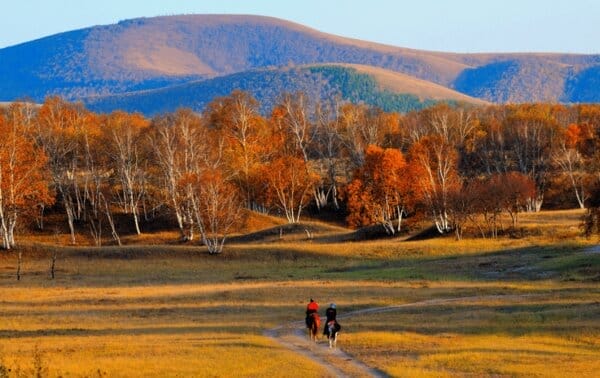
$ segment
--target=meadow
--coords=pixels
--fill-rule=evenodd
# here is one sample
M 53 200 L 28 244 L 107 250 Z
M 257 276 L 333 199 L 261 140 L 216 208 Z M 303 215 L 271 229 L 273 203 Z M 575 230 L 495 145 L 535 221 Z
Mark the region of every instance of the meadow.
M 15 279 L 17 251 L 0 252 L 0 376 L 18 377 L 241 376 L 302 377 L 381 375 L 385 376 L 597 376 L 600 366 L 600 255 L 596 240 L 579 237 L 580 211 L 558 211 L 522 215 L 520 236 L 455 241 L 452 236 L 410 241 L 401 238 L 347 242 L 350 231 L 312 223 L 313 239 L 308 239 L 303 230 L 271 238 L 255 236 L 253 241 L 228 245 L 222 255 L 211 256 L 201 247 L 168 243 L 174 236 L 164 232 L 126 239 L 124 247 L 61 246 L 33 236 L 19 248 L 23 256 L 21 281 Z M 335 301 L 342 329 L 337 351 L 327 349 L 324 340 L 312 346 L 303 333 L 302 323 L 306 303 L 311 296 L 324 307 Z M 50 279 L 49 269 L 53 253 L 57 258 L 55 279 Z M 358 362 L 369 368 L 360 371 Z

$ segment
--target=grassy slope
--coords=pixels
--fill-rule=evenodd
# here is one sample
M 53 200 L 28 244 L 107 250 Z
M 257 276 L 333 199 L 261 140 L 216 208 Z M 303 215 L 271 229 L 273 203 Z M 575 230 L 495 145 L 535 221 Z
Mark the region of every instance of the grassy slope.
M 449 100 L 460 101 L 480 105 L 488 104 L 487 102 L 464 94 L 435 83 L 420 79 L 404 74 L 384 69 L 378 67 L 354 64 L 347 64 L 342 66 L 354 68 L 358 72 L 372 76 L 383 89 L 395 93 L 409 93 L 415 95 L 421 100 L 431 99 L 436 100 Z
M 393 376 L 413 375 L 550 375 L 568 366 L 572 375 L 585 376 L 599 367 L 593 356 L 600 354 L 600 324 L 597 317 L 600 298 L 600 255 L 584 251 L 595 242 L 576 237 L 579 211 L 534 214 L 523 218 L 523 229 L 536 228 L 539 234 L 517 239 L 452 241 L 448 239 L 402 242 L 395 240 L 321 244 L 301 238 L 302 230 L 283 240 L 229 246 L 223 256 L 208 256 L 197 247 L 159 245 L 94 248 L 59 248 L 58 275 L 54 281 L 48 279 L 49 254 L 52 247 L 40 245 L 24 251 L 23 281 L 14 280 L 15 252 L 3 253 L 0 258 L 0 285 L 2 293 L 0 319 L 0 358 L 7 367 L 20 368 L 24 375 L 33 375 L 35 354 L 51 376 L 64 375 L 142 375 L 235 375 L 320 376 L 327 374 L 311 360 L 288 351 L 262 335 L 263 330 L 301 319 L 306 299 L 313 296 L 322 304 L 336 301 L 341 315 L 354 310 L 433 299 L 485 295 L 530 295 L 523 297 L 483 298 L 400 310 L 378 315 L 343 319 L 344 332 L 339 345 L 355 356 Z M 317 235 L 347 230 L 314 225 Z M 261 218 L 246 230 L 271 224 L 275 219 Z M 560 224 L 562 233 L 554 232 Z
M 86 105 L 93 110 L 107 112 L 118 109 L 141 112 L 150 115 L 171 111 L 183 106 L 202 112 L 205 105 L 216 97 L 229 95 L 233 90 L 239 89 L 247 91 L 260 101 L 263 112 L 268 113 L 279 99 L 282 93 L 302 91 L 323 102 L 328 101 L 339 95 L 343 100 L 377 106 L 387 111 L 406 112 L 423 108 L 435 101 L 459 101 L 482 106 L 486 102 L 457 92 L 436 84 L 391 71 L 362 65 L 346 65 L 330 64 L 328 65 L 311 65 L 299 67 L 249 71 L 202 81 L 153 90 L 140 91 L 119 95 L 92 97 L 85 99 Z

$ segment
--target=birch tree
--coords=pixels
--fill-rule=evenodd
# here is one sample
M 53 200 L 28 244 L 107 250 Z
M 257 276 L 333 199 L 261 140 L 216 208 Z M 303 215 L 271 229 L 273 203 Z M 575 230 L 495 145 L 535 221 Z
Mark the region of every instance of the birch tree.
M 458 174 L 457 158 L 458 156 L 455 148 L 440 136 L 426 136 L 411 147 L 410 154 L 410 159 L 423 173 L 416 176 L 418 184 L 436 227 L 440 233 L 448 233 L 451 229 L 451 224 L 448 215 L 448 194 L 457 187 L 460 186 L 460 178 Z
M 307 170 L 306 164 L 303 159 L 294 156 L 284 155 L 263 166 L 263 174 L 266 184 L 263 192 L 265 203 L 276 207 L 285 216 L 289 223 L 299 223 L 301 214 L 314 189 L 314 186 L 318 178 Z
M 138 114 L 132 114 L 116 111 L 105 118 L 104 132 L 107 143 L 107 151 L 110 157 L 110 161 L 116 181 L 119 185 L 115 189 L 115 194 L 119 200 L 124 212 L 132 216 L 136 233 L 141 235 L 140 224 L 140 208 L 146 189 L 146 174 L 145 170 L 146 158 L 143 153 L 141 133 L 149 124 L 147 120 Z
M 257 170 L 261 163 L 269 159 L 272 151 L 279 146 L 273 146 L 272 132 L 267 127 L 267 121 L 259 114 L 259 102 L 246 92 L 235 90 L 229 96 L 217 98 L 210 103 L 204 113 L 204 119 L 208 126 L 217 130 L 224 136 L 224 156 L 226 169 L 230 171 L 234 181 L 245 199 L 246 207 L 250 209 L 258 209 L 261 205 L 257 203 L 257 197 L 253 183 L 257 174 Z
M 163 195 L 175 217 L 182 240 L 187 241 L 193 240 L 196 222 L 190 197 L 195 190 L 191 187 L 195 181 L 183 178 L 192 175 L 197 175 L 202 164 L 201 158 L 205 153 L 205 149 L 210 147 L 206 137 L 206 132 L 202 125 L 200 117 L 188 109 L 179 109 L 175 113 L 153 120 L 153 131 L 150 135 L 152 143 L 155 147 L 154 156 L 159 167 L 160 177 L 158 185 L 164 188 Z
M 225 180 L 220 170 L 211 167 L 207 167 L 198 174 L 194 174 L 184 177 L 184 180 L 190 180 L 187 186 L 193 190 L 188 194 L 192 205 L 193 213 L 201 235 L 203 244 L 207 247 L 209 254 L 218 254 L 222 253 L 229 230 L 240 219 L 241 203 L 238 197 L 236 188 L 231 184 Z
M 519 105 L 511 109 L 510 114 L 505 121 L 504 129 L 507 142 L 511 147 L 513 160 L 515 164 L 513 169 L 529 176 L 536 184 L 536 198 L 530 199 L 528 209 L 532 211 L 539 211 L 542 205 L 544 193 L 550 169 L 552 153 L 558 131 L 558 124 L 552 116 L 550 105 L 538 104 L 536 105 Z
M 589 177 L 584 167 L 584 159 L 577 149 L 577 145 L 581 137 L 581 128 L 576 124 L 570 124 L 564 131 L 560 145 L 553 154 L 553 160 L 560 169 L 568 178 L 576 198 L 578 204 L 581 209 L 585 209 L 585 202 L 588 197 L 586 186 L 590 183 Z
M 49 177 L 45 174 L 47 158 L 43 151 L 34 145 L 31 135 L 30 123 L 27 114 L 27 104 L 14 103 L 4 112 L 0 112 L 0 172 L 0 235 L 3 249 L 10 249 L 15 246 L 15 230 L 19 217 L 35 214 L 37 207 L 41 204 L 49 205 L 53 203 L 54 199 L 50 194 L 49 187 Z
M 82 153 L 80 139 L 81 133 L 89 119 L 89 113 L 79 104 L 70 104 L 57 97 L 48 97 L 38 112 L 34 123 L 36 127 L 35 134 L 36 143 L 43 149 L 48 159 L 48 165 L 53 185 L 65 210 L 72 244 L 76 244 L 75 233 L 75 221 L 80 218 L 84 206 L 80 190 L 80 169 Z

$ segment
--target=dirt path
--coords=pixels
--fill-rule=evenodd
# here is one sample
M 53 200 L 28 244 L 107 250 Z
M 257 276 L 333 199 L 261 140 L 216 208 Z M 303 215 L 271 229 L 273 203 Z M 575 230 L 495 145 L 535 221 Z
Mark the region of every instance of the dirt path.
M 330 349 L 326 340 L 322 338 L 316 343 L 309 340 L 303 321 L 291 323 L 265 331 L 264 335 L 273 339 L 286 348 L 304 356 L 322 366 L 327 372 L 330 377 L 387 377 L 387 374 L 375 368 L 370 367 L 346 353 L 341 348 Z M 404 308 L 435 306 L 449 304 L 456 302 L 462 302 L 503 299 L 510 300 L 522 299 L 537 296 L 534 294 L 523 294 L 519 295 L 495 295 L 462 297 L 439 299 L 435 299 L 384 307 L 376 307 L 340 314 L 337 319 L 345 319 L 360 315 L 397 311 Z

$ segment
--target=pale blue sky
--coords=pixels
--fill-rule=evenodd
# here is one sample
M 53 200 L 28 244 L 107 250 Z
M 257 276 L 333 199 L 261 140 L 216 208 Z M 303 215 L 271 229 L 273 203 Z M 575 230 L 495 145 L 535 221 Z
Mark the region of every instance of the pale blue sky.
M 464 52 L 527 52 L 534 51 L 555 52 L 600 53 L 600 0 L 574 0 L 566 1 L 544 0 L 409 0 L 299 0 L 295 1 L 275 0 L 21 0 L 3 0 L 0 6 L 0 47 L 5 47 L 60 32 L 137 17 L 189 13 L 223 13 L 267 15 L 294 21 L 322 31 L 354 38 L 419 49 Z

